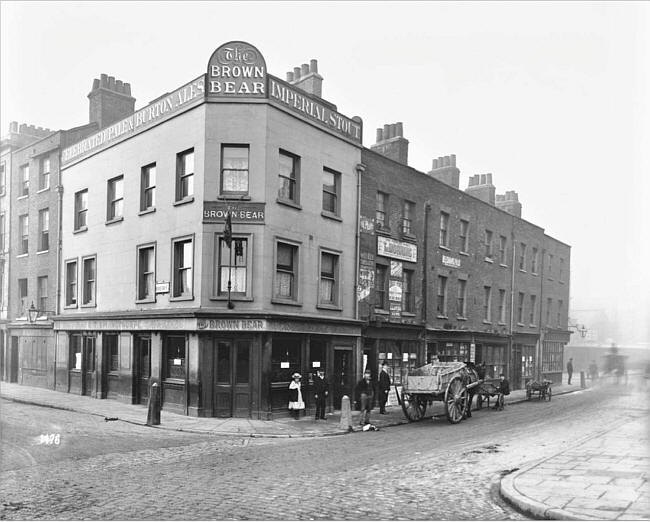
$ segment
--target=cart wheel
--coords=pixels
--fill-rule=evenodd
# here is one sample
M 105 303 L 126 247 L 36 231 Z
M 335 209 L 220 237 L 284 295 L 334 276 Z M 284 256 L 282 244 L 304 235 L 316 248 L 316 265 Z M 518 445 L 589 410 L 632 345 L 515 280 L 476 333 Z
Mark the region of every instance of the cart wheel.
M 546 397 L 546 398 L 550 403 L 552 396 L 552 388 L 549 386 L 547 390 Z
M 444 399 L 445 403 L 445 411 L 448 421 L 453 424 L 460 422 L 464 418 L 468 402 L 468 391 L 460 377 L 456 377 L 448 384 Z
M 479 393 L 478 395 L 477 393 L 477 402 L 476 409 L 478 410 L 482 409 L 484 400 L 483 395 Z
M 532 391 L 530 387 L 527 387 L 526 392 L 526 399 L 529 400 L 531 399 L 532 395 Z
M 422 419 L 426 410 L 427 403 L 426 399 L 419 395 L 415 394 L 403 393 L 401 397 L 401 403 L 404 414 L 410 422 L 418 421 Z

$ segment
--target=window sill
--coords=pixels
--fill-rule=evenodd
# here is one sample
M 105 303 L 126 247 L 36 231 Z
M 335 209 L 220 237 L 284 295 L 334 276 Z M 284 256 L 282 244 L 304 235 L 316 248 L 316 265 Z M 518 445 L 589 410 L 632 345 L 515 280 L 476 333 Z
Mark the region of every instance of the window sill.
M 375 228 L 375 232 L 381 235 L 385 235 L 388 236 L 392 233 L 391 232 L 390 228 L 382 226 L 376 226 Z
M 68 310 L 77 309 L 77 305 L 75 304 L 64 305 L 64 309 Z
M 452 250 L 448 247 L 444 245 L 439 245 L 438 248 L 446 251 L 450 251 Z
M 390 313 L 389 311 L 382 308 L 376 308 L 375 307 L 374 312 L 376 315 L 384 315 L 388 316 Z
M 232 296 L 232 294 L 230 299 L 231 301 L 242 302 L 252 302 L 254 301 L 253 297 L 249 296 Z M 209 299 L 212 301 L 224 302 L 228 301 L 228 297 L 226 296 L 211 296 Z
M 343 221 L 341 217 L 336 214 L 325 211 L 322 211 L 321 214 L 322 217 L 336 221 L 342 222 Z
M 137 304 L 149 304 L 156 303 L 156 299 L 154 298 L 147 298 L 143 299 L 138 299 L 134 302 Z
M 530 273 L 534 276 L 538 276 L 539 275 L 538 273 L 533 271 L 533 272 Z
M 504 268 L 508 268 L 508 265 L 506 264 L 500 263 L 500 265 L 499 266 Z
M 343 311 L 342 307 L 338 305 L 328 304 L 317 304 L 316 307 L 318 309 L 330 310 L 337 311 Z
M 277 198 L 276 201 L 278 204 L 296 209 L 297 210 L 302 210 L 302 209 L 301 205 L 293 201 Z
M 83 226 L 83 227 L 76 229 L 73 232 L 73 234 L 77 234 L 80 233 L 85 232 L 89 229 L 88 228 L 87 226 Z
M 29 196 L 29 194 L 25 194 L 25 195 L 18 196 L 16 199 L 16 201 L 20 201 L 28 198 Z
M 178 200 L 174 201 L 173 206 L 178 206 L 186 204 L 191 203 L 194 201 L 194 197 L 192 196 L 191 196 Z
M 526 326 L 522 323 L 518 322 L 519 323 L 516 323 L 518 327 L 524 327 Z
M 96 303 L 86 303 L 88 304 L 83 304 L 79 306 L 82 308 L 96 308 Z
M 417 237 L 413 234 L 404 232 L 402 232 L 402 238 L 408 240 L 413 241 L 417 241 Z
M 277 304 L 293 306 L 298 307 L 302 307 L 302 303 L 299 302 L 295 300 L 286 299 L 278 298 L 272 298 L 271 301 L 272 304 Z
M 493 323 L 490 321 L 485 319 L 483 320 L 482 321 L 483 324 L 487 324 L 491 325 Z
M 28 253 L 22 253 L 24 254 L 19 254 L 15 257 L 18 258 L 16 259 L 28 257 L 29 254 Z
M 75 373 L 79 373 L 79 374 L 81 373 L 81 369 L 73 368 L 68 370 L 70 371 L 68 372 Z
M 37 194 L 45 192 L 50 190 L 50 189 L 49 185 L 48 187 L 42 188 L 37 191 Z
M 497 323 L 499 326 L 506 326 L 506 323 L 505 322 L 501 322 L 501 321 Z
M 194 296 L 192 295 L 186 295 L 184 296 L 170 296 L 169 299 L 170 302 L 177 301 L 189 301 L 194 300 Z
M 487 262 L 493 264 L 494 262 L 492 258 L 486 257 L 484 258 L 485 262 Z
M 113 218 L 106 221 L 105 224 L 106 226 L 121 222 L 124 220 L 124 217 L 122 216 L 114 218 Z
M 448 318 L 448 316 L 446 315 L 439 315 L 438 313 L 437 318 L 438 319 L 443 319 L 447 320 Z
M 406 311 L 402 311 L 401 314 L 404 317 L 416 317 L 416 314 L 412 312 Z
M 547 280 L 550 281 L 554 281 L 554 279 L 550 277 L 548 277 Z
M 251 201 L 251 196 L 247 194 L 245 194 L 237 195 L 238 194 L 225 195 L 222 194 L 217 196 L 217 200 L 239 201 Z
M 531 328 L 535 328 L 538 327 L 534 324 L 529 324 L 529 327 Z
M 565 281 L 560 280 L 559 282 L 558 280 L 559 284 L 565 284 Z
M 155 207 L 151 207 L 140 211 L 138 214 L 139 216 L 150 214 L 155 212 L 156 210 L 156 208 Z
M 466 252 L 462 251 L 461 252 L 460 250 L 459 255 L 465 256 L 469 256 L 470 254 Z
M 519 272 L 523 273 L 527 273 L 527 271 L 523 269 L 521 269 L 520 267 Z
M 466 321 L 468 320 L 467 317 L 458 315 L 456 317 L 457 320 L 462 321 Z
M 165 377 L 163 382 L 164 384 L 168 384 L 179 385 L 184 386 L 186 380 L 177 378 Z
M 41 250 L 36 252 L 36 255 L 40 255 L 49 253 L 49 249 L 45 249 L 47 250 Z

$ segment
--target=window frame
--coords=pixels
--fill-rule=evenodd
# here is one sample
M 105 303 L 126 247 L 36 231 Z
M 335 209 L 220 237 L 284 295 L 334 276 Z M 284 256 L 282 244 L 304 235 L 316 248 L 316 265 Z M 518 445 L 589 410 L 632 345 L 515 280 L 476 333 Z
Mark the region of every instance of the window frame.
M 524 272 L 526 272 L 526 262 L 525 264 L 527 247 L 526 243 L 520 242 L 520 248 L 518 266 L 519 271 Z
M 499 307 L 498 311 L 499 317 L 498 323 L 504 325 L 502 324 L 506 324 L 507 312 L 506 314 L 507 308 L 507 294 L 505 289 L 499 289 Z
M 276 201 L 280 203 L 287 204 L 291 206 L 300 206 L 300 191 L 301 157 L 284 149 L 280 148 L 278 152 L 278 178 L 279 182 L 278 193 Z M 291 160 L 292 169 L 288 176 L 281 171 L 281 159 L 283 156 Z M 289 189 L 290 194 L 293 187 L 294 198 L 284 196 L 282 192 L 284 187 L 283 180 L 288 180 L 290 191 Z
M 375 279 L 374 286 L 375 302 L 374 306 L 375 310 L 379 310 L 387 312 L 389 309 L 388 303 L 389 291 L 389 284 L 388 280 L 389 276 L 389 268 L 387 265 L 380 263 L 375 263 Z M 381 288 L 377 285 L 381 281 Z
M 413 227 L 413 219 L 415 207 L 415 203 L 409 200 L 403 200 L 402 209 L 402 225 L 401 229 L 403 235 L 408 236 L 414 236 Z
M 193 146 L 176 154 L 175 192 L 175 204 L 190 202 L 194 200 L 194 177 L 196 169 L 195 158 L 195 150 Z M 186 167 L 187 163 L 186 158 L 192 155 L 192 167 L 191 172 L 187 172 Z M 187 194 L 184 194 L 184 189 L 186 180 L 190 180 L 187 183 Z
M 517 324 L 521 326 L 524 326 L 524 311 L 525 293 L 523 292 L 519 292 L 518 295 L 517 318 Z
M 29 214 L 25 213 L 18 216 L 19 226 L 19 244 L 20 246 L 18 255 L 27 255 L 29 252 Z
M 0 162 L 0 196 L 5 195 L 6 191 L 6 162 L 2 161 L 4 162 Z
M 37 307 L 40 313 L 39 317 L 47 314 L 48 308 L 49 308 L 47 304 L 49 297 L 48 286 L 49 280 L 48 275 L 41 275 L 37 277 L 37 297 L 36 299 L 37 303 Z M 43 279 L 45 282 L 44 286 L 42 285 Z M 41 291 L 44 290 L 44 293 Z
M 194 294 L 195 258 L 195 233 L 177 237 L 171 239 L 171 271 L 172 277 L 170 293 L 169 301 L 175 301 L 194 300 Z M 178 292 L 178 283 L 182 280 L 177 272 L 180 270 L 188 270 L 188 267 L 184 266 L 183 267 L 177 266 L 177 245 L 183 243 L 191 243 L 191 265 L 189 266 L 190 274 L 190 288 L 189 292 Z
M 106 352 L 106 357 L 108 361 L 108 373 L 113 374 L 118 374 L 120 370 L 120 335 L 116 332 L 102 332 L 102 347 Z M 108 341 L 110 339 L 114 339 L 114 344 Z
M 530 305 L 529 316 L 529 326 L 533 327 L 537 325 L 536 318 L 537 297 L 535 294 L 531 294 L 529 300 Z
M 78 275 L 78 258 L 71 258 L 64 261 L 65 271 L 65 279 L 64 302 L 64 308 L 77 308 L 79 304 L 78 287 L 79 278 Z M 70 273 L 69 268 L 70 265 L 74 265 L 74 295 L 71 294 L 71 282 L 69 277 Z
M 484 237 L 485 259 L 491 261 L 493 260 L 493 231 L 489 229 L 485 229 Z
M 459 278 L 458 283 L 457 289 L 458 289 L 457 295 L 456 308 L 456 315 L 458 319 L 466 319 L 467 317 L 466 313 L 467 303 L 467 279 L 463 279 Z
M 30 182 L 30 167 L 29 163 L 27 163 L 19 166 L 19 184 L 18 198 L 25 197 L 29 196 Z
M 402 271 L 402 313 L 415 314 L 415 296 L 413 287 L 413 283 L 415 272 L 415 270 L 403 268 Z
M 340 172 L 327 167 L 323 167 L 321 179 L 321 192 L 322 196 L 321 211 L 321 216 L 340 219 L 341 205 L 341 192 L 342 176 Z M 334 180 L 334 192 L 328 191 L 325 190 L 324 177 L 323 177 L 325 173 L 333 174 Z M 325 209 L 324 200 L 326 194 L 334 198 L 334 211 Z
M 468 254 L 469 248 L 469 235 L 470 221 L 465 219 L 460 219 L 460 228 L 459 235 L 460 243 L 459 253 Z
M 438 274 L 437 279 L 436 310 L 437 318 L 441 318 L 448 319 L 447 311 L 448 299 L 447 300 L 448 286 L 448 276 Z
M 492 324 L 492 286 L 488 285 L 483 286 L 484 293 L 483 298 L 484 296 L 483 303 L 483 322 Z
M 38 245 L 37 252 L 45 252 L 49 251 L 49 223 L 50 221 L 49 208 L 44 208 L 39 210 L 39 226 Z M 47 222 L 47 229 L 43 228 L 46 220 Z M 47 215 L 47 220 L 42 217 Z
M 220 167 L 220 188 L 219 193 L 222 198 L 237 198 L 249 196 L 250 192 L 250 144 L 243 144 L 225 143 L 221 145 L 221 153 L 220 158 L 221 162 Z M 227 168 L 224 166 L 225 152 L 228 149 L 245 149 L 247 152 L 246 168 Z M 224 180 L 226 171 L 241 173 L 245 172 L 245 180 L 246 190 L 226 190 L 224 187 Z
M 116 176 L 107 181 L 107 204 L 106 223 L 108 224 L 124 220 L 124 174 Z M 121 185 L 121 197 L 117 197 L 117 192 L 116 190 L 118 181 Z M 118 215 L 116 211 L 117 203 L 121 203 L 121 213 Z
M 74 197 L 74 232 L 78 232 L 80 231 L 87 230 L 88 224 L 87 218 L 88 210 L 88 197 L 89 193 L 88 188 L 86 188 L 75 192 Z M 81 207 L 82 198 L 85 194 L 85 207 Z M 83 224 L 80 224 L 81 221 L 79 217 L 83 215 Z
M 449 212 L 441 211 L 440 214 L 440 219 L 439 242 L 439 246 L 448 249 L 449 247 L 449 226 L 450 216 Z
M 29 287 L 28 278 L 17 278 L 18 290 L 18 303 L 17 317 L 27 317 L 27 302 L 29 294 Z
M 376 193 L 376 201 L 375 220 L 377 227 L 381 230 L 390 230 L 389 221 L 389 215 L 388 211 L 389 203 L 389 194 L 378 190 Z
M 301 300 L 300 267 L 301 243 L 281 238 L 276 238 L 274 242 L 274 260 L 272 296 L 271 301 L 274 303 L 299 305 Z M 279 282 L 279 272 L 292 274 L 292 291 L 289 297 L 280 295 L 277 293 Z M 281 271 L 278 262 L 279 245 L 286 245 L 292 248 L 292 264 L 291 271 L 284 264 Z
M 538 247 L 533 247 L 531 253 L 531 273 L 534 275 L 538 275 L 538 258 L 539 252 Z
M 340 290 L 341 260 L 342 252 L 340 251 L 324 248 L 319 249 L 318 273 L 319 277 L 318 279 L 319 283 L 317 293 L 318 297 L 317 302 L 317 308 L 335 309 L 340 311 L 341 307 L 341 294 Z M 321 288 L 324 276 L 323 271 L 323 257 L 327 255 L 334 258 L 333 274 L 328 274 L 328 281 L 332 281 L 333 288 L 332 292 L 335 297 L 330 301 L 323 300 L 323 295 Z
M 83 256 L 81 258 L 81 269 L 80 269 L 82 278 L 81 299 L 80 307 L 85 308 L 97 307 L 98 274 L 97 267 L 97 257 L 96 253 L 91 255 Z M 94 277 L 92 280 L 86 279 L 86 262 L 94 261 Z M 93 293 L 92 298 L 89 299 L 87 293 L 87 285 L 91 280 L 93 285 Z
M 227 265 L 221 263 L 223 250 L 224 236 L 222 232 L 214 233 L 213 277 L 210 300 L 228 300 L 228 295 L 227 288 L 221 292 L 221 282 L 220 271 L 222 268 L 227 269 Z M 239 240 L 246 241 L 246 251 L 244 257 L 245 264 L 243 266 L 246 270 L 246 275 L 245 280 L 246 288 L 246 292 L 236 292 L 231 289 L 231 301 L 249 301 L 253 300 L 252 293 L 252 263 L 254 258 L 252 251 L 252 234 L 237 234 L 232 237 L 232 244 Z
M 155 241 L 137 245 L 136 246 L 136 291 L 135 300 L 137 304 L 146 303 L 156 303 L 156 297 L 157 249 L 157 244 Z M 153 283 L 152 294 L 143 296 L 142 298 L 143 278 L 148 272 L 142 273 L 142 260 L 141 255 L 143 251 L 148 251 L 151 250 L 152 254 L 153 271 L 151 272 L 153 279 Z
M 152 212 L 156 210 L 156 189 L 157 167 L 156 162 L 153 162 L 141 167 L 140 180 L 140 214 Z M 150 193 L 151 195 L 151 204 L 147 205 L 147 198 Z M 151 182 L 151 174 L 153 171 L 153 185 Z M 147 178 L 148 184 L 144 185 Z
M 499 262 L 501 266 L 507 267 L 507 236 L 501 235 L 499 237 Z
M 47 156 L 42 156 L 39 160 L 39 179 L 38 192 L 50 189 L 51 162 L 50 155 L 45 155 Z M 47 165 L 47 170 L 44 169 L 46 163 Z M 46 183 L 43 182 L 46 181 Z

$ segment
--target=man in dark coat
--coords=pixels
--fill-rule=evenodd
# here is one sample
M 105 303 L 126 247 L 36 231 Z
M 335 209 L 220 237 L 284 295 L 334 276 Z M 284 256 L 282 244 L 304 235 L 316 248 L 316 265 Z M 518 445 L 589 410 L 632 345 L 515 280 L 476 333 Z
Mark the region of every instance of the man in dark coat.
M 316 421 L 320 419 L 325 420 L 325 415 L 326 401 L 329 391 L 328 381 L 324 378 L 324 369 L 319 368 L 313 379 L 314 385 L 314 395 L 316 407 L 315 418 Z
M 509 381 L 505 377 L 503 373 L 500 376 L 500 380 L 497 386 L 498 396 L 496 405 L 494 407 L 495 410 L 503 410 L 504 405 L 505 401 L 505 396 L 510 394 Z
M 357 384 L 355 390 L 356 401 L 359 401 L 360 407 L 360 425 L 363 426 L 370 423 L 370 413 L 372 406 L 374 395 L 374 389 L 373 384 L 371 381 L 371 373 L 369 369 L 365 369 L 364 376 Z
M 571 358 L 570 358 L 567 364 L 568 382 L 568 384 L 571 384 L 572 375 L 573 371 L 573 362 L 572 364 L 573 359 Z
M 385 407 L 387 402 L 390 389 L 391 381 L 388 371 L 388 366 L 386 362 L 384 362 L 379 376 L 379 380 L 378 393 L 379 402 L 380 414 L 386 414 Z

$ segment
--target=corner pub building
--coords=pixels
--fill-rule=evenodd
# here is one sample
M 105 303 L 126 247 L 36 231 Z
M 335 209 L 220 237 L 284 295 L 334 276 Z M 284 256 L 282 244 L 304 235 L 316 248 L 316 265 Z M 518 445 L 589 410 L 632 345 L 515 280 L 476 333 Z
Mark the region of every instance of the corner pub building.
M 360 333 L 355 292 L 358 200 L 362 130 L 361 120 L 339 114 L 335 105 L 321 98 L 322 80 L 315 60 L 287 74 L 286 82 L 267 73 L 264 58 L 256 48 L 244 42 L 228 42 L 210 56 L 207 72 L 123 119 L 62 151 L 63 184 L 61 313 L 55 319 L 55 390 L 138 403 L 147 402 L 150 381 L 160 381 L 164 410 L 198 416 L 269 418 L 287 414 L 289 376 L 297 370 L 303 377 L 303 393 L 309 409 L 311 375 L 318 368 L 325 368 L 331 382 L 330 407 L 339 408 L 342 395 L 350 393 L 361 362 Z

